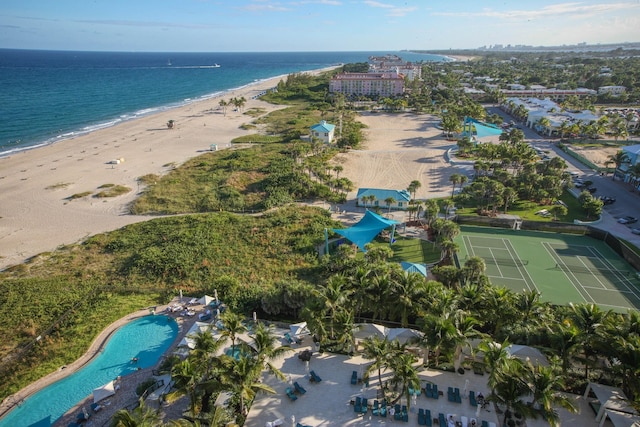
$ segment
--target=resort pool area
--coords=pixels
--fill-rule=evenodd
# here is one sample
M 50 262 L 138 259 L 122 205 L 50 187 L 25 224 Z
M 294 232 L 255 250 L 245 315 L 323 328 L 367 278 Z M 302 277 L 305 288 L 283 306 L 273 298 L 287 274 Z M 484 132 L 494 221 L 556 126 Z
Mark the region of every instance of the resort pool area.
M 134 320 L 121 327 L 114 333 L 98 356 L 80 370 L 61 380 L 54 383 L 34 394 L 0 420 L 0 427 L 12 427 L 49 426 L 80 401 L 90 395 L 94 389 L 122 376 L 135 372 L 139 368 L 147 368 L 155 365 L 163 353 L 167 350 L 178 334 L 178 325 L 172 318 L 160 315 L 150 315 Z M 138 362 L 132 362 L 135 357 Z M 91 408 L 85 408 L 90 412 Z

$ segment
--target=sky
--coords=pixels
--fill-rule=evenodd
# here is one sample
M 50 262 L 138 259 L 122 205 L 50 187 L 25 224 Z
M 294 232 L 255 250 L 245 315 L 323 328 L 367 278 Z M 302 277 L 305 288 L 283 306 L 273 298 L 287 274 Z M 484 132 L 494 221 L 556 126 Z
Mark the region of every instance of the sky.
M 198 52 L 313 51 L 354 51 L 474 49 L 485 46 L 504 45 L 559 46 L 582 43 L 603 44 L 640 41 L 640 0 L 561 1 L 545 0 L 218 0 L 1 0 L 0 5 L 0 48 L 102 51 Z

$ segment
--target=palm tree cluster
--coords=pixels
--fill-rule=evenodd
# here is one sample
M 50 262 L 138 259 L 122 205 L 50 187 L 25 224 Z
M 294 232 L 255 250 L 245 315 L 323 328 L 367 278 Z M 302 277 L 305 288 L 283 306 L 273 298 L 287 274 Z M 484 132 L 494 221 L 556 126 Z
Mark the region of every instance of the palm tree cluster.
M 619 313 L 605 311 L 590 303 L 558 306 L 542 301 L 537 291 L 514 292 L 506 288 L 493 286 L 484 274 L 486 266 L 482 258 L 470 257 L 460 269 L 450 265 L 434 267 L 433 272 L 439 281 L 428 280 L 418 274 L 403 272 L 397 264 L 388 262 L 389 250 L 370 249 L 364 258 L 356 258 L 350 247 L 331 255 L 336 273 L 314 291 L 303 314 L 316 338 L 324 349 L 349 352 L 355 348 L 354 329 L 356 323 L 364 321 L 420 329 L 424 335 L 419 344 L 424 350 L 424 363 L 430 366 L 456 366 L 462 359 L 463 352 L 473 355 L 476 349 L 484 352 L 484 367 L 490 371 L 491 399 L 502 408 L 526 417 L 544 417 L 557 426 L 557 406 L 572 408 L 560 392 L 582 393 L 588 382 L 593 380 L 619 385 L 632 400 L 640 398 L 640 318 L 637 312 Z M 413 374 L 408 365 L 415 370 L 421 368 L 414 356 L 399 357 L 403 350 L 380 338 L 363 342 L 364 355 L 375 362 L 368 368 L 367 376 L 377 374 L 380 385 L 387 393 L 388 400 L 397 400 L 405 396 L 407 388 L 414 388 Z M 543 351 L 552 363 L 549 367 L 533 365 L 507 355 L 506 347 L 511 343 L 535 346 Z M 382 383 L 382 373 L 389 374 L 392 380 Z M 483 340 L 475 349 L 471 344 L 476 338 Z
M 200 425 L 200 421 L 214 427 L 221 427 L 235 419 L 238 424 L 242 425 L 252 401 L 258 393 L 275 393 L 274 389 L 259 380 L 263 372 L 268 371 L 283 381 L 287 380 L 284 374 L 271 363 L 293 349 L 287 346 L 280 346 L 272 327 L 260 322 L 255 323 L 252 333 L 253 343 L 240 342 L 238 337 L 248 330 L 243 316 L 227 310 L 221 317 L 222 326 L 220 336 L 216 339 L 211 329 L 198 332 L 194 337 L 194 348 L 184 361 L 177 358 L 170 359 L 168 364 L 174 386 L 172 390 L 166 397 L 169 402 L 181 396 L 187 396 L 189 400 L 189 407 L 185 416 L 196 421 L 196 425 L 184 420 L 173 420 L 168 424 L 162 424 L 160 413 L 145 407 L 142 401 L 139 407 L 131 411 L 120 410 L 113 416 L 111 427 L 120 427 L 177 425 L 182 426 Z M 212 404 L 221 392 L 231 393 L 230 403 L 228 407 L 217 407 Z M 230 351 L 223 351 L 227 343 L 231 344 Z
M 506 135 L 506 139 L 498 144 L 480 144 L 474 150 L 474 154 L 478 159 L 474 165 L 476 178 L 472 184 L 464 188 L 458 198 L 463 203 L 471 202 L 476 204 L 479 211 L 494 212 L 501 206 L 506 214 L 508 207 L 520 200 L 529 200 L 548 205 L 561 196 L 564 187 L 570 182 L 570 177 L 566 171 L 566 162 L 557 156 L 545 161 L 541 161 L 538 155 L 532 147 L 526 143 L 519 141 L 519 130 Z

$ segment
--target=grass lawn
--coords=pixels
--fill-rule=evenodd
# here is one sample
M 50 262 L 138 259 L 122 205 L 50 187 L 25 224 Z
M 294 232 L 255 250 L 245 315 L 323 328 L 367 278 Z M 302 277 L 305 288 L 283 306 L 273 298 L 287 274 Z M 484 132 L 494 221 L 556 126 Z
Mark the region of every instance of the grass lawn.
M 438 262 L 440 259 L 441 252 L 433 243 L 423 240 L 415 238 L 408 238 L 400 236 L 396 236 L 395 241 L 391 247 L 394 254 L 390 261 L 397 262 L 405 261 L 414 263 L 431 264 Z M 388 241 L 384 241 L 380 239 L 376 239 L 371 244 L 375 246 L 389 246 Z

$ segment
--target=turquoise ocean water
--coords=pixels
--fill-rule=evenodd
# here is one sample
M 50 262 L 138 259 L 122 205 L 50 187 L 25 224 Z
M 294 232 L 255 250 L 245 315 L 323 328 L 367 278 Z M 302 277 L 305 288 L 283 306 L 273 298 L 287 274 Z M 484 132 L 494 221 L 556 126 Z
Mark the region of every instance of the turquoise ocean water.
M 406 52 L 332 52 L 240 53 L 142 53 L 45 51 L 0 49 L 0 85 L 3 89 L 0 98 L 0 116 L 4 118 L 0 131 L 0 156 L 51 143 L 156 112 L 220 94 L 263 79 L 345 63 L 364 62 L 372 55 L 397 54 L 407 61 L 445 61 L 446 57 Z

